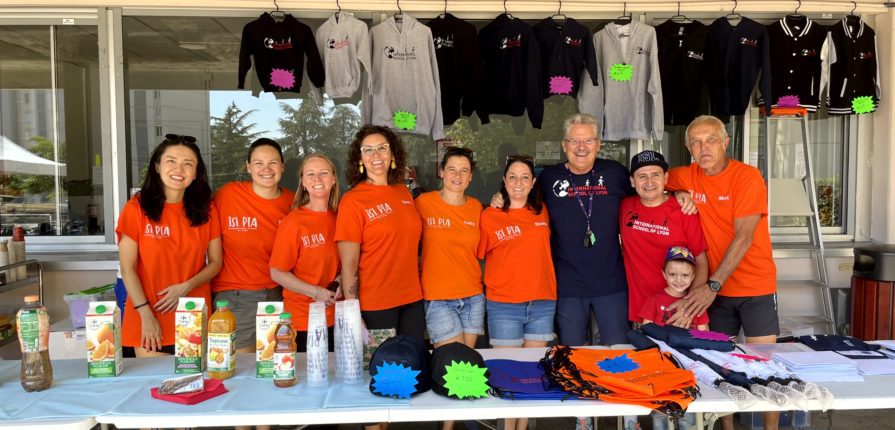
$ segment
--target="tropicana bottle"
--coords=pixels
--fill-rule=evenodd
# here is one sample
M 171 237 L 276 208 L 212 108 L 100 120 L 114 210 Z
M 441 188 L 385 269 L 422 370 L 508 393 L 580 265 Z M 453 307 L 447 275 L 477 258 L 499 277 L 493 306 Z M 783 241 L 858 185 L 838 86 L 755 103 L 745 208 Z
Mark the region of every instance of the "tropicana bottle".
M 49 329 L 49 318 L 47 310 L 40 302 L 39 296 L 35 295 L 25 296 L 25 306 L 18 311 L 16 318 L 16 325 L 22 354 L 20 380 L 23 387 L 28 392 L 45 390 L 51 386 L 53 381 L 53 373 L 48 351 Z
M 208 323 L 207 368 L 209 377 L 221 380 L 230 378 L 235 375 L 236 355 L 236 318 L 230 309 L 228 300 L 218 300 L 216 303 L 217 309 L 210 317 Z

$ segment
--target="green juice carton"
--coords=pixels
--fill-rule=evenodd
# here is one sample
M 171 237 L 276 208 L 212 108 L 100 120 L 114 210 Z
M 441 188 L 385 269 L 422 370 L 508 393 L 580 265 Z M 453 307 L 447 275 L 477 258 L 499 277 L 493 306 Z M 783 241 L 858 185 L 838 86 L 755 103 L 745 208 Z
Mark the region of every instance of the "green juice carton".
M 86 344 L 88 363 L 88 378 L 114 377 L 120 375 L 122 370 L 121 313 L 115 301 L 102 301 L 98 302 L 90 302 L 85 317 Z
M 205 356 L 207 336 L 206 329 L 208 314 L 204 298 L 188 297 L 181 297 L 175 312 L 175 373 L 181 374 L 200 373 L 204 372 L 206 364 Z
M 274 374 L 274 354 L 276 346 L 276 332 L 279 321 L 279 316 L 284 310 L 283 302 L 259 302 L 256 317 L 256 377 L 261 378 L 273 378 Z

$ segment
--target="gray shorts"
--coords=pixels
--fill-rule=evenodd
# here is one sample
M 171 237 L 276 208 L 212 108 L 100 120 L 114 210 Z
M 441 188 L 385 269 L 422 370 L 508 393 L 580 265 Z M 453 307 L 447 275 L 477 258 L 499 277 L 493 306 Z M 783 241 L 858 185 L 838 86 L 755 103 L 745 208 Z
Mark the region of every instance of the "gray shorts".
M 282 287 L 279 286 L 264 290 L 228 290 L 219 292 L 214 295 L 214 301 L 221 300 L 229 300 L 230 308 L 237 320 L 236 341 L 236 349 L 243 348 L 254 347 L 255 343 L 255 320 L 257 312 L 258 303 L 269 301 L 282 301 Z M 210 311 L 214 309 L 214 306 L 210 306 Z

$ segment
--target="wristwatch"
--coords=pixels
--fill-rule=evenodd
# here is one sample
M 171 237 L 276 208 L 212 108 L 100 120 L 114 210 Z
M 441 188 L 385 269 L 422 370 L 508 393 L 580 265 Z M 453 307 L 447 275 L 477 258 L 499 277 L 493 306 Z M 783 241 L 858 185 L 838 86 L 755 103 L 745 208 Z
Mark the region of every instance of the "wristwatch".
M 716 293 L 717 293 L 721 290 L 722 286 L 723 285 L 719 282 L 715 280 L 708 280 L 707 284 L 710 290 Z

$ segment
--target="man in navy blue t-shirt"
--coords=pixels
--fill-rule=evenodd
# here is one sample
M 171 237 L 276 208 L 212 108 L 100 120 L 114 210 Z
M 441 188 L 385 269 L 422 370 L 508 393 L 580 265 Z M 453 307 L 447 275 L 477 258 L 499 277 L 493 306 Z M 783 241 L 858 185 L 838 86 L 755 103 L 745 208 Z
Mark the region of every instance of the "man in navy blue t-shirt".
M 595 158 L 601 148 L 596 118 L 587 114 L 576 114 L 565 121 L 562 146 L 568 161 L 544 169 L 536 183 L 541 187 L 550 217 L 552 255 L 557 279 L 557 294 L 556 325 L 560 344 L 575 346 L 588 344 L 587 334 L 591 310 L 598 325 L 600 343 L 608 345 L 626 343 L 625 335 L 628 328 L 627 313 L 627 284 L 619 241 L 619 208 L 622 198 L 633 193 L 627 169 L 616 161 Z

